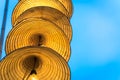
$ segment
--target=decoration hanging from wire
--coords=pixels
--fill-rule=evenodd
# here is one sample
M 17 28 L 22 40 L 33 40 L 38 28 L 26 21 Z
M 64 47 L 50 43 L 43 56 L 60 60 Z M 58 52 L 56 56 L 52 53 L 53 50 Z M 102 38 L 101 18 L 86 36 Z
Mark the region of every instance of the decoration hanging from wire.
M 6 40 L 6 47 L 5 45 L 6 51 L 6 55 L 7 55 L 0 63 L 0 80 L 70 80 L 70 69 L 68 65 L 68 62 L 70 58 L 71 51 L 70 47 L 70 43 L 72 38 L 72 30 L 70 22 L 70 19 L 72 15 L 72 4 L 71 0 L 19 0 L 18 4 L 15 7 L 13 11 L 12 18 L 12 23 L 13 27 L 9 33 Z

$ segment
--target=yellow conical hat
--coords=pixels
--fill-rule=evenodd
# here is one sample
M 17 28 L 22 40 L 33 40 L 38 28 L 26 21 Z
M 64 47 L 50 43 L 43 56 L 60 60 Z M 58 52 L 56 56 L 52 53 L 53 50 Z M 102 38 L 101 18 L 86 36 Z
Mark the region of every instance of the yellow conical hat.
M 36 75 L 38 79 L 39 80 L 70 80 L 70 71 L 68 66 L 65 60 L 56 52 L 49 48 L 43 47 L 24 47 L 26 48 L 21 48 L 16 50 L 12 52 L 10 53 L 12 54 L 7 55 L 0 63 L 0 79 L 3 80 L 28 80 L 30 74 L 33 69 L 36 71 Z
M 21 22 L 12 29 L 8 35 L 6 42 L 6 53 L 8 54 L 12 51 L 19 48 L 27 46 L 45 46 L 50 48 L 54 50 L 60 54 L 66 61 L 68 61 L 70 57 L 70 47 L 68 39 L 62 30 L 54 24 L 46 20 L 40 19 L 32 18 Z
M 57 24 L 59 28 L 60 27 L 64 32 L 67 36 L 70 42 L 72 35 L 72 31 L 70 23 L 68 18 L 63 14 L 57 10 L 54 9 L 49 7 L 34 7 L 32 8 L 31 8 L 22 13 L 23 14 L 19 16 L 13 25 L 14 28 L 15 26 L 15 25 L 19 23 L 23 20 L 31 18 L 41 18 L 51 21 L 51 22 L 56 24 L 56 26 Z
M 40 6 L 45 6 L 57 9 L 58 10 L 64 14 L 69 18 L 71 17 L 71 13 L 69 13 L 65 7 L 60 1 L 56 0 L 23 0 L 19 2 L 16 6 L 13 12 L 12 18 L 12 22 L 14 25 L 14 23 L 18 17 L 19 16 L 25 11 L 30 8 Z M 68 4 L 71 5 L 71 3 L 69 0 Z M 70 8 L 71 10 L 71 7 Z
M 65 10 L 66 8 L 69 13 L 71 17 L 72 15 L 72 1 L 70 0 L 56 0 L 59 1 L 63 6 L 64 4 Z M 22 1 L 24 0 L 20 0 L 18 1 Z

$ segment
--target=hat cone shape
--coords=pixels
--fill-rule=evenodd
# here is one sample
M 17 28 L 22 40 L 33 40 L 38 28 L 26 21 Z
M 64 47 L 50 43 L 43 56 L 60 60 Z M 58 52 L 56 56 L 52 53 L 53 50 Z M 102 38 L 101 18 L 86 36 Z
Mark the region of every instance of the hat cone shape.
M 68 63 L 68 62 L 70 58 L 71 51 L 70 44 L 72 37 L 72 30 L 70 22 L 70 19 L 72 15 L 72 4 L 71 0 L 19 0 L 13 11 L 12 18 L 12 26 L 13 26 L 7 37 L 5 49 L 6 49 L 6 57 L 1 60 L 0 65 L 0 80 L 70 80 L 70 69 Z

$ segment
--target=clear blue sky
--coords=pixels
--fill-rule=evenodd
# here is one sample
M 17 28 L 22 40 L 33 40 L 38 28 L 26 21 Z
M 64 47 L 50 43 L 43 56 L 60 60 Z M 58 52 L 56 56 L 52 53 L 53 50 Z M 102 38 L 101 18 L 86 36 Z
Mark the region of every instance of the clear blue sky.
M 72 53 L 71 54 L 71 58 L 69 62 L 69 63 L 71 70 L 71 80 L 120 80 L 120 0 L 73 0 L 74 9 L 73 16 L 71 20 L 71 22 L 73 30 L 73 38 L 71 44 Z M 11 17 L 12 11 L 14 7 L 17 2 L 17 0 L 10 0 L 9 7 L 9 9 L 7 19 L 7 24 L 6 28 L 5 37 L 6 37 L 11 28 Z M 2 18 L 3 16 L 4 0 L 0 0 L 0 27 L 1 25 Z M 5 56 L 4 53 L 4 47 L 3 50 L 3 57 Z

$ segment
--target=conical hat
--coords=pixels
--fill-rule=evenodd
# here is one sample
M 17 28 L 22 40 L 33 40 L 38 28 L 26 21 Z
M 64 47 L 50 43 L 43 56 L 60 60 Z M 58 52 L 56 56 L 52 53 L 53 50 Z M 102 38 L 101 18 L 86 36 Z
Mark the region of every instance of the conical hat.
M 58 0 L 63 6 L 64 4 L 64 6 L 67 10 L 69 13 L 71 17 L 72 15 L 72 11 L 73 13 L 72 8 L 73 10 L 72 5 L 72 1 L 70 0 Z M 20 0 L 18 1 L 22 1 L 24 0 Z
M 0 63 L 0 80 L 28 80 L 27 78 L 29 77 L 30 73 L 33 69 L 33 67 L 35 71 L 36 69 L 36 75 L 38 78 L 38 80 L 70 80 L 70 71 L 68 66 L 65 60 L 56 52 L 49 48 L 41 47 L 24 47 L 26 48 L 21 48 L 16 50 L 12 52 L 10 53 L 12 54 L 7 55 Z
M 19 23 L 23 20 L 31 18 L 43 18 L 47 20 L 49 20 L 57 25 L 59 26 L 57 27 L 60 27 L 64 32 L 67 36 L 70 42 L 72 35 L 72 31 L 70 23 L 67 17 L 63 14 L 57 10 L 52 9 L 54 8 L 46 7 L 34 7 L 32 8 L 31 8 L 22 13 L 23 14 L 19 16 L 15 22 L 15 24 L 13 24 L 13 27 L 15 27 L 15 25 Z
M 14 23 L 18 17 L 20 15 L 25 11 L 30 8 L 40 6 L 45 6 L 57 9 L 58 10 L 64 14 L 69 18 L 70 18 L 70 14 L 71 15 L 60 1 L 56 0 L 23 0 L 19 2 L 16 6 L 13 12 L 12 19 L 12 23 Z M 69 0 L 68 4 L 70 2 Z
M 8 35 L 6 42 L 6 53 L 8 54 L 12 51 L 19 48 L 27 46 L 45 46 L 50 48 L 54 50 L 60 54 L 62 56 L 63 56 L 66 61 L 68 61 L 70 57 L 70 47 L 68 39 L 62 30 L 58 27 L 52 23 L 46 20 L 33 18 L 33 19 L 26 20 L 21 22 L 12 29 Z

